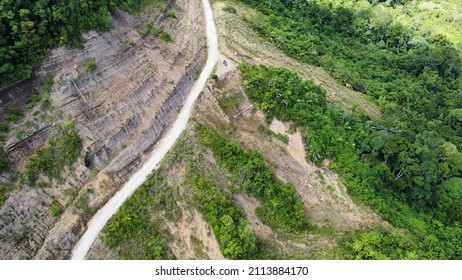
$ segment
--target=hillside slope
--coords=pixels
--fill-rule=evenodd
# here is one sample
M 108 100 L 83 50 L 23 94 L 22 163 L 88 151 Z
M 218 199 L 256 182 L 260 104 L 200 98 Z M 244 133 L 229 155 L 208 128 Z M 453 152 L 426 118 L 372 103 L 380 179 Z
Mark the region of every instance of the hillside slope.
M 3 174 L 2 179 L 5 183 L 26 170 L 35 149 L 44 146 L 48 140 L 59 136 L 58 127 L 68 119 L 72 119 L 82 141 L 82 148 L 77 161 L 72 167 L 67 169 L 56 179 L 39 176 L 37 182 L 30 186 L 18 181 L 0 210 L 0 249 L 2 258 L 9 259 L 51 258 L 55 259 L 68 258 L 71 249 L 94 210 L 100 207 L 142 162 L 173 119 L 181 106 L 204 60 L 204 36 L 200 1 L 171 1 L 160 7 L 156 4 L 147 8 L 142 14 L 135 16 L 119 11 L 113 19 L 111 31 L 102 33 L 92 32 L 85 34 L 87 41 L 82 49 L 61 48 L 54 50 L 37 72 L 37 81 L 26 81 L 5 89 L 2 97 L 14 98 L 19 107 L 28 100 L 34 89 L 47 96 L 47 107 L 41 101 L 24 113 L 24 118 L 16 123 L 11 123 L 12 128 L 6 139 L 5 149 L 12 168 L 11 175 Z M 52 80 L 51 88 L 37 87 L 44 80 Z M 146 29 L 151 26 L 155 27 L 156 33 Z M 88 61 L 93 61 L 96 66 L 88 67 Z

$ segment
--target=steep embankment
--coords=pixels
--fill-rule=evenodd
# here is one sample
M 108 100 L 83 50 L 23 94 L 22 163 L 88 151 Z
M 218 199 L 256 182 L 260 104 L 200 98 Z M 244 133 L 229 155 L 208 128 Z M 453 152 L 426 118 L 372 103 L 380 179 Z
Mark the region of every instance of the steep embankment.
M 351 230 L 368 228 L 386 224 L 371 211 L 355 204 L 347 194 L 336 174 L 324 167 L 317 167 L 305 160 L 304 143 L 299 131 L 291 132 L 290 124 L 273 121 L 270 127 L 261 111 L 252 111 L 233 58 L 240 62 L 258 62 L 240 47 L 260 38 L 246 28 L 246 32 L 233 34 L 229 39 L 238 38 L 227 45 L 220 40 L 221 50 L 232 56 L 233 60 L 220 56 L 228 62 L 226 66 L 219 62 L 215 78 L 211 80 L 195 105 L 193 121 L 174 148 L 142 187 L 133 195 L 108 224 L 91 249 L 87 257 L 91 259 L 149 258 L 151 252 L 142 244 L 149 244 L 149 238 L 166 241 L 162 246 L 156 247 L 162 254 L 155 257 L 166 258 L 189 259 L 218 258 L 217 245 L 223 255 L 240 258 L 222 241 L 232 242 L 240 237 L 225 234 L 210 218 L 216 211 L 205 212 L 203 202 L 197 200 L 197 188 L 191 178 L 199 175 L 212 183 L 207 185 L 212 193 L 218 190 L 236 204 L 258 238 L 259 250 L 254 257 L 263 258 L 290 258 L 315 259 L 335 257 L 333 250 L 339 239 Z M 247 193 L 233 189 L 239 183 L 205 143 L 197 128 L 204 125 L 212 128 L 246 150 L 253 150 L 261 153 L 269 168 L 273 170 L 280 182 L 293 184 L 302 203 L 307 220 L 313 227 L 296 233 L 270 227 L 261 220 L 261 200 Z M 260 56 L 270 63 L 286 63 L 298 70 L 308 67 L 285 56 L 279 51 L 272 52 L 269 43 L 258 41 Z M 225 23 L 231 26 L 239 20 L 235 14 L 223 14 L 223 3 L 215 2 L 214 9 L 220 37 L 226 36 Z M 376 109 L 364 96 L 334 83 L 328 89 L 331 94 L 339 88 L 339 97 L 346 91 L 346 105 L 354 103 L 353 99 L 371 105 L 365 110 L 373 115 Z M 231 213 L 228 203 L 215 197 L 214 201 Z M 326 83 L 330 78 L 326 73 L 320 80 Z M 323 72 L 306 71 L 306 75 Z M 222 214 L 223 224 L 227 214 Z M 234 47 L 233 51 L 229 50 L 230 45 Z
M 326 168 L 317 167 L 305 161 L 302 139 L 298 133 L 290 133 L 286 125 L 275 121 L 271 127 L 277 132 L 289 138 L 288 144 L 271 136 L 263 114 L 259 111 L 248 110 L 242 114 L 236 116 L 250 105 L 246 97 L 237 72 L 229 63 L 227 68 L 218 64 L 218 81 L 211 80 L 195 105 L 193 121 L 173 149 L 162 162 L 158 170 L 152 174 L 150 178 L 127 202 L 105 228 L 87 255 L 88 259 L 107 259 L 144 258 L 149 256 L 149 252 L 137 253 L 142 252 L 150 237 L 157 236 L 166 241 L 165 253 L 162 257 L 181 259 L 216 259 L 230 253 L 222 250 L 219 254 L 219 242 L 223 235 L 217 231 L 206 217 L 208 213 L 201 210 L 202 204 L 197 199 L 197 191 L 190 179 L 195 176 L 202 176 L 213 183 L 221 193 L 230 197 L 241 210 L 258 238 L 262 242 L 258 257 L 263 258 L 321 259 L 335 257 L 333 253 L 337 240 L 351 230 L 369 228 L 383 223 L 374 213 L 355 204 L 346 193 L 344 186 L 338 183 L 338 176 Z M 306 231 L 291 233 L 277 228 L 273 228 L 262 222 L 258 209 L 261 204 L 259 199 L 242 191 L 236 192 L 231 191 L 235 179 L 204 143 L 203 136 L 198 131 L 199 125 L 205 125 L 214 129 L 246 150 L 254 150 L 260 152 L 267 164 L 281 182 L 293 184 L 303 204 L 307 220 L 314 227 Z M 141 230 L 150 230 L 153 235 L 145 235 Z M 124 241 L 112 242 L 118 236 Z M 128 217 L 134 222 L 126 222 Z M 219 203 L 217 198 L 213 200 Z
M 37 72 L 37 81 L 25 81 L 4 90 L 3 97 L 19 102 L 27 100 L 32 90 L 43 90 L 35 87 L 46 77 L 52 77 L 53 85 L 49 95 L 50 106 L 45 108 L 38 104 L 25 114 L 25 118 L 14 126 L 7 139 L 6 152 L 15 170 L 21 171 L 34 153 L 34 149 L 43 146 L 47 139 L 57 135 L 56 127 L 68 118 L 73 119 L 83 143 L 82 153 L 72 168 L 64 170 L 61 181 L 41 177 L 36 186 L 18 185 L 0 209 L 0 258 L 7 259 L 52 258 L 57 259 L 69 257 L 72 248 L 90 216 L 118 189 L 146 158 L 169 124 L 173 121 L 186 98 L 205 57 L 202 8 L 199 1 L 166 1 L 164 6 L 150 6 L 138 17 L 119 11 L 113 19 L 113 28 L 107 33 L 90 32 L 85 35 L 87 42 L 82 49 L 61 48 L 54 50 Z M 62 214 L 54 217 L 49 211 L 54 204 L 61 209 Z M 88 67 L 89 61 L 94 61 L 97 68 Z M 156 27 L 147 31 L 149 25 Z
M 131 194 L 146 180 L 148 175 L 161 161 L 177 140 L 185 128 L 189 120 L 192 110 L 195 101 L 203 89 L 217 62 L 218 54 L 218 46 L 217 33 L 210 4 L 207 0 L 203 0 L 202 4 L 204 8 L 208 55 L 206 63 L 197 81 L 186 99 L 185 103 L 173 124 L 162 139 L 154 149 L 148 160 L 142 166 L 114 196 L 99 210 L 88 224 L 88 228 L 73 250 L 72 259 L 83 259 L 100 232 L 112 215 L 116 213 L 120 207 Z

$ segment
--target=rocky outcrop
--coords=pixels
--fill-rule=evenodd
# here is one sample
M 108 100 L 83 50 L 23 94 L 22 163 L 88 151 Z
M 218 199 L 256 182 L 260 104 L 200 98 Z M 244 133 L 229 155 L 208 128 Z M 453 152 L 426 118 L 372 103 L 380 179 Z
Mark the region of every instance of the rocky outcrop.
M 200 1 L 177 0 L 168 2 L 175 11 L 176 19 L 166 17 L 156 4 L 147 8 L 144 14 L 135 16 L 119 11 L 113 20 L 113 27 L 110 32 L 103 33 L 91 32 L 85 35 L 87 42 L 82 49 L 61 48 L 54 50 L 37 72 L 37 77 L 53 76 L 54 84 L 50 97 L 51 106 L 49 110 L 33 109 L 14 130 L 23 132 L 22 136 L 12 135 L 7 139 L 7 153 L 14 166 L 19 170 L 24 167 L 36 148 L 41 146 L 56 133 L 55 126 L 69 118 L 73 119 L 83 141 L 83 149 L 80 158 L 73 168 L 63 171 L 63 180 L 47 182 L 48 186 L 27 188 L 23 186 L 18 188 L 0 209 L 0 257 L 10 259 L 26 258 L 51 259 L 69 258 L 70 251 L 85 227 L 88 216 L 104 203 L 143 161 L 175 117 L 183 103 L 205 58 L 202 10 Z M 138 31 L 144 28 L 147 22 L 170 33 L 174 42 L 163 42 L 157 34 L 141 37 Z M 58 219 L 50 216 L 50 206 L 55 203 L 61 205 L 64 211 Z M 86 66 L 87 59 L 94 59 L 98 68 L 93 72 L 88 72 Z M 103 186 L 97 182 L 102 174 L 109 174 Z M 85 200 L 89 209 L 84 215 L 80 204 Z M 23 205 L 27 211 L 23 209 L 17 205 Z
M 51 205 L 52 201 L 49 195 L 44 192 L 38 192 L 33 189 L 27 189 L 12 196 L 3 207 L 0 223 L 0 249 L 2 253 L 0 256 L 1 259 L 31 259 L 41 246 L 49 228 L 52 226 L 56 219 L 50 215 L 48 210 Z M 28 197 L 27 201 L 22 200 L 19 195 Z M 15 203 L 20 201 L 25 203 Z

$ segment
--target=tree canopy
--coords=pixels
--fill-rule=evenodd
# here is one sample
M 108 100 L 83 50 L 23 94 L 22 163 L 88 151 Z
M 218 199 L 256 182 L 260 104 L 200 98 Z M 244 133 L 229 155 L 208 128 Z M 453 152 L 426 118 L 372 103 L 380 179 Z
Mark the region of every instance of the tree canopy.
M 146 5 L 155 1 L 162 2 L 162 0 L 144 0 L 140 1 L 130 0 L 70 0 L 66 1 L 50 0 L 0 0 L 0 87 L 17 80 L 31 77 L 34 67 L 40 64 L 44 58 L 52 48 L 61 45 L 79 46 L 83 44 L 82 33 L 89 30 L 107 30 L 111 24 L 111 12 L 118 8 L 131 12 L 138 12 Z

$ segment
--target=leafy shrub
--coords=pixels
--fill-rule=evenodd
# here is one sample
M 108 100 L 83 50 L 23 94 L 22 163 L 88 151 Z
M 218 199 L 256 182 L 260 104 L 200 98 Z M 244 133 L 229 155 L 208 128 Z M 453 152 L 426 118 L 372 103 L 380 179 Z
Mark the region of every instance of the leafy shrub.
M 218 189 L 212 182 L 201 178 L 194 171 L 189 174 L 194 186 L 194 200 L 199 210 L 210 223 L 220 246 L 220 249 L 224 256 L 231 259 L 252 259 L 258 257 L 260 242 L 250 224 L 242 211 L 231 198 Z
M 5 202 L 8 197 L 9 192 L 14 189 L 14 185 L 10 183 L 3 183 L 5 184 L 0 184 L 0 206 L 2 206 L 4 202 Z
M 93 72 L 96 68 L 97 67 L 96 62 L 93 58 L 91 58 L 87 60 L 86 65 L 87 72 Z
M 19 121 L 22 117 L 23 116 L 23 112 L 20 110 L 18 106 L 11 104 L 7 106 L 7 112 L 8 114 L 6 118 L 9 121 L 15 123 Z
M 50 209 L 50 212 L 51 216 L 56 217 L 60 215 L 62 210 L 60 206 L 57 204 L 53 204 Z
M 107 245 L 115 250 L 120 258 L 127 259 L 169 259 L 166 235 L 161 229 L 159 225 L 161 222 L 153 217 L 160 213 L 165 213 L 165 218 L 171 221 L 177 221 L 181 215 L 181 211 L 176 202 L 172 186 L 167 185 L 164 178 L 159 173 L 158 169 L 151 174 L 140 188 L 127 200 L 113 217 L 109 221 L 103 231 L 103 242 Z
M 170 18 L 176 18 L 176 14 L 175 11 L 170 11 L 167 13 L 167 17 Z
M 173 40 L 170 35 L 165 29 L 161 34 L 160 37 L 161 40 L 167 42 L 173 42 Z
M 41 100 L 40 96 L 37 92 L 33 92 L 30 97 L 25 106 L 28 110 L 32 109 L 35 104 L 36 104 Z
M 226 5 L 223 9 L 223 11 L 230 12 L 228 13 L 236 14 L 237 12 L 236 8 L 232 6 L 228 5 Z

